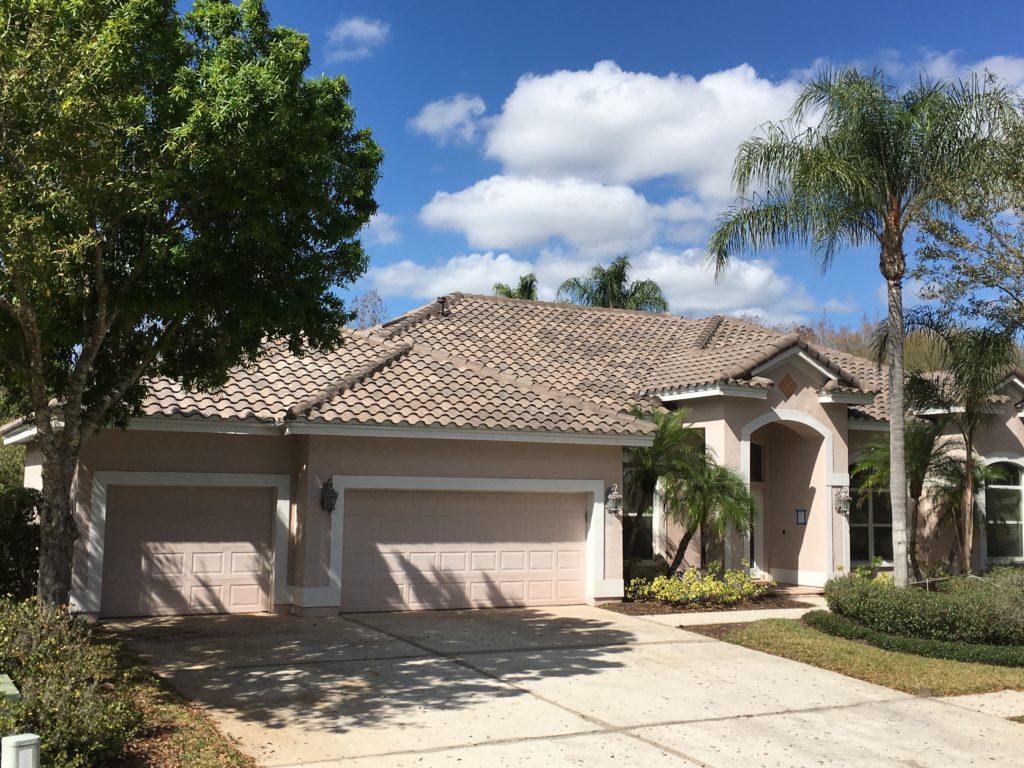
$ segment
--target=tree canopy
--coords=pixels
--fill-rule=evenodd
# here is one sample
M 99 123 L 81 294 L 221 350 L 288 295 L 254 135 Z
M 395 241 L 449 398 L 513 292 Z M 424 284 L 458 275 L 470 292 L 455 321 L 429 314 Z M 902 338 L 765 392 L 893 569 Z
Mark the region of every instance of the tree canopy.
M 494 284 L 493 289 L 493 293 L 497 296 L 508 298 L 530 300 L 538 300 L 538 283 L 536 275 L 533 272 L 520 277 L 515 287 L 499 282 Z
M 40 594 L 50 601 L 66 601 L 70 577 L 70 543 L 76 536 L 68 505 L 72 473 L 81 443 L 109 422 L 124 423 L 145 396 L 147 378 L 164 374 L 197 389 L 219 385 L 230 368 L 258 358 L 265 338 L 281 339 L 294 352 L 335 346 L 350 315 L 336 291 L 364 272 L 368 261 L 357 236 L 377 207 L 372 195 L 383 155 L 367 130 L 357 128 L 344 77 L 307 78 L 309 40 L 294 30 L 272 26 L 262 0 L 197 0 L 191 12 L 180 15 L 173 0 L 0 0 L 0 381 L 22 413 L 34 419 L 43 456 L 44 497 Z
M 569 278 L 562 283 L 558 291 L 559 297 L 585 306 L 656 312 L 668 312 L 668 303 L 656 281 L 650 280 L 629 281 L 631 265 L 629 256 L 624 254 L 617 257 L 606 267 L 595 265 L 586 275 Z

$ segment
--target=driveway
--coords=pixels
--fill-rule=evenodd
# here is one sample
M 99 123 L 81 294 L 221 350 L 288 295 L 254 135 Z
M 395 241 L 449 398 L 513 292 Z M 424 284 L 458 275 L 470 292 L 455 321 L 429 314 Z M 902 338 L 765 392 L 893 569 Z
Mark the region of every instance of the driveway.
M 367 766 L 607 766 L 636 763 L 647 768 L 666 766 L 927 766 L 1018 765 L 1024 752 L 1024 726 L 936 699 L 918 698 L 646 620 L 581 606 L 555 609 L 455 611 L 351 615 L 321 619 L 262 616 L 202 617 L 121 622 L 111 625 L 185 694 L 206 707 L 221 729 L 266 767 L 363 768 Z

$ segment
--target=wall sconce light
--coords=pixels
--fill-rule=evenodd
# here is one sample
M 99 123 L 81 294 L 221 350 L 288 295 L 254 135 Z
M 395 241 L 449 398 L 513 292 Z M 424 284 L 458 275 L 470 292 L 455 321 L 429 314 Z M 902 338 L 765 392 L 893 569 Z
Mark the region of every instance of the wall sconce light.
M 848 487 L 837 487 L 833 489 L 833 503 L 835 512 L 845 517 L 849 516 L 851 507 L 851 495 Z
M 338 492 L 333 485 L 333 479 L 328 479 L 323 484 L 321 490 L 320 503 L 323 510 L 329 513 L 333 512 L 336 506 L 339 496 Z
M 617 484 L 612 484 L 608 490 L 605 502 L 605 507 L 607 514 L 616 515 L 622 513 L 622 494 L 619 492 Z

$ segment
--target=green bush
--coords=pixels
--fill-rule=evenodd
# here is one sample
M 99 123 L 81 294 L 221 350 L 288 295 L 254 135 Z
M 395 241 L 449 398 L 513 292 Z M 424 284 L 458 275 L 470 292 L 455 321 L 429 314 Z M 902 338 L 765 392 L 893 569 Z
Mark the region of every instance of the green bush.
M 10 675 L 22 694 L 21 702 L 0 703 L 0 733 L 34 732 L 41 737 L 43 764 L 53 768 L 84 768 L 102 764 L 119 755 L 139 724 L 140 714 L 132 696 L 127 673 L 120 668 L 116 645 L 100 640 L 84 620 L 70 616 L 65 609 L 44 607 L 34 599 L 20 602 L 0 601 L 0 668 Z
M 881 581 L 848 577 L 830 580 L 825 587 L 825 597 L 831 611 L 871 629 L 890 635 L 971 644 L 1024 645 L 1024 590 L 1013 586 L 1004 578 L 983 579 L 960 577 L 948 579 L 939 591 L 927 591 L 916 588 L 898 588 Z
M 37 579 L 39 556 L 39 526 L 36 520 L 41 496 L 36 490 L 18 487 L 0 489 L 0 596 L 10 596 L 16 599 L 25 599 L 34 594 Z
M 830 635 L 864 642 L 884 650 L 895 651 L 933 658 L 1011 667 L 1024 667 L 1024 647 L 1017 646 L 961 643 L 897 636 L 876 631 L 845 617 L 825 611 L 813 611 L 803 615 L 803 622 L 813 628 Z
M 716 577 L 717 568 L 709 568 L 705 574 L 694 567 L 674 576 L 658 576 L 652 580 L 633 579 L 626 588 L 626 599 L 632 601 L 657 601 L 675 605 L 701 604 L 718 605 L 730 605 L 744 600 L 762 597 L 768 591 L 768 585 L 755 583 L 744 570 L 727 570 L 722 578 Z

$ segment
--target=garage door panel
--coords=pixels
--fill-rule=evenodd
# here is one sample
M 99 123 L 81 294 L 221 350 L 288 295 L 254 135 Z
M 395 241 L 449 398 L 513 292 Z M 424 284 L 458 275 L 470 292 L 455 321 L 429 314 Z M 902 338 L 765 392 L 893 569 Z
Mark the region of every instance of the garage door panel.
M 587 501 L 583 494 L 551 494 L 350 490 L 346 491 L 343 546 L 342 611 L 356 611 L 582 603 Z
M 107 490 L 107 516 L 101 613 L 106 616 L 167 615 L 199 613 L 260 612 L 269 608 L 271 555 L 270 540 L 273 511 L 273 491 L 268 488 L 113 486 Z

